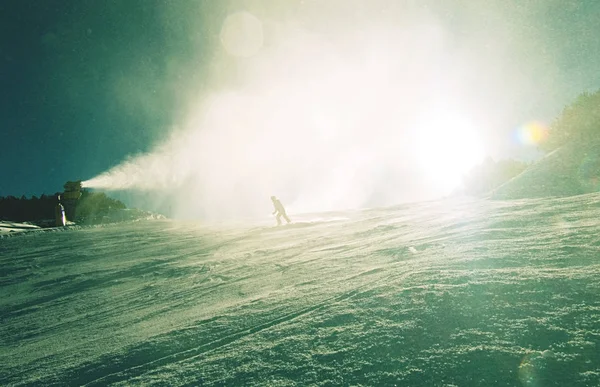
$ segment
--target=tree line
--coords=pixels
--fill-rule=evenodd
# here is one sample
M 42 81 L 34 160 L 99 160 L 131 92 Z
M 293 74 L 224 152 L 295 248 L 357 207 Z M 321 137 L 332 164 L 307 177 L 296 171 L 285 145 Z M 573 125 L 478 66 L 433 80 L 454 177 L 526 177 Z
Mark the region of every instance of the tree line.
M 600 89 L 594 92 L 585 92 L 581 94 L 570 104 L 565 107 L 561 113 L 551 124 L 548 133 L 547 139 L 540 144 L 539 149 L 545 152 L 550 152 L 570 142 L 587 143 L 600 143 Z
M 55 210 L 59 201 L 58 198 L 61 193 L 56 193 L 51 195 L 43 194 L 39 197 L 34 195 L 28 198 L 24 195 L 19 198 L 12 196 L 0 197 L 0 219 L 19 222 L 28 222 L 37 223 L 55 219 Z M 105 193 L 83 190 L 79 201 L 78 199 L 75 222 L 92 223 L 97 219 L 109 214 L 109 211 L 125 209 L 126 205 L 121 201 L 108 197 Z M 52 222 L 45 222 L 49 224 L 55 224 Z

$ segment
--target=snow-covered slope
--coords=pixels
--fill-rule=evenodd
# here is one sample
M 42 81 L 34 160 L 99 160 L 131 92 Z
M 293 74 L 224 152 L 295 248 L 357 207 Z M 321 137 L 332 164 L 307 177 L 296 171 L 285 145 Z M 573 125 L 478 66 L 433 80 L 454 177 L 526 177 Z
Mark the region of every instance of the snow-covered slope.
M 571 142 L 550 153 L 523 172 L 498 188 L 493 193 L 493 197 L 497 199 L 517 199 L 551 197 L 564 197 L 600 191 L 600 146 L 594 143 L 586 144 Z
M 57 233 L 31 233 L 0 240 L 0 314 L 0 385 L 364 385 L 435 386 L 600 386 L 600 195 L 587 195 L 565 199 L 507 202 L 473 201 L 432 202 L 341 214 L 323 214 L 320 220 L 296 218 L 297 224 L 278 228 L 259 225 L 209 226 L 164 220 L 84 228 Z

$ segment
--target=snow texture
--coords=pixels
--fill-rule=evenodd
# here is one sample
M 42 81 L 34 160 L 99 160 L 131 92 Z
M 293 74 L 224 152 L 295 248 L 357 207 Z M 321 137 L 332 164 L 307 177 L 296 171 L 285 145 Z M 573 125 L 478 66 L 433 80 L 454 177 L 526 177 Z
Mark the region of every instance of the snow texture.
M 491 201 L 443 201 L 343 213 L 321 214 L 321 220 L 292 218 L 299 223 L 280 227 L 257 225 L 209 225 L 161 220 L 67 229 L 62 232 L 28 232 L 0 240 L 0 316 L 0 385 L 140 385 L 207 386 L 220 385 L 489 386 L 600 386 L 600 195 L 594 194 L 565 199 L 531 199 L 511 202 Z

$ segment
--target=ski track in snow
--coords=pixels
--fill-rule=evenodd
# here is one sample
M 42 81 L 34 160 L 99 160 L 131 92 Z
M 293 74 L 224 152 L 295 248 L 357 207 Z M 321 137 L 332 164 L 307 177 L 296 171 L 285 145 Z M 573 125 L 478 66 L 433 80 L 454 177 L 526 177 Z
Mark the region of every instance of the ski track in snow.
M 251 225 L 207 226 L 188 222 L 162 221 L 136 222 L 55 232 L 27 232 L 0 240 L 0 345 L 0 385 L 323 385 L 598 386 L 600 380 L 600 195 L 593 194 L 566 199 L 541 199 L 506 202 L 456 200 L 432 202 L 335 214 L 320 214 L 320 221 L 303 221 L 279 228 Z

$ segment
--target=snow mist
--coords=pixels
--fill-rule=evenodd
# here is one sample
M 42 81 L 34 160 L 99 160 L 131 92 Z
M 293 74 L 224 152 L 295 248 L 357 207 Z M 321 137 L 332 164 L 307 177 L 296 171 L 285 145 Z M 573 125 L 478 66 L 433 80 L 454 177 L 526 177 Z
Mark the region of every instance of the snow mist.
M 481 118 L 468 113 L 484 109 L 473 109 L 468 86 L 454 81 L 473 71 L 476 54 L 452 52 L 443 28 L 428 13 L 414 11 L 391 24 L 366 22 L 362 30 L 332 26 L 329 34 L 297 27 L 295 23 L 277 23 L 248 14 L 230 16 L 223 22 L 220 51 L 215 57 L 215 73 L 207 75 L 207 79 L 219 79 L 220 85 L 191 99 L 188 115 L 178 130 L 150 153 L 133 156 L 106 172 L 84 182 L 83 186 L 106 190 L 128 190 L 142 192 L 168 205 L 172 216 L 212 218 L 254 216 L 270 213 L 270 195 L 279 196 L 290 212 L 319 211 L 381 205 L 434 198 L 447 194 L 459 183 L 463 173 L 482 159 L 483 153 L 480 135 Z M 236 17 L 244 22 L 237 26 Z

